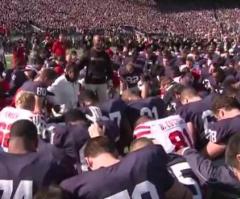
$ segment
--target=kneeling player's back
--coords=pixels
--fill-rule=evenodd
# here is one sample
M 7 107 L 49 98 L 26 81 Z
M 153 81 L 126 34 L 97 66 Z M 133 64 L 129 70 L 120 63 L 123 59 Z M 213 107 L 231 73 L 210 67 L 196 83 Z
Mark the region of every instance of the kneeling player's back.
M 150 98 L 136 100 L 129 103 L 128 104 L 128 108 L 126 112 L 129 120 L 130 122 L 130 124 L 134 124 L 140 116 L 147 116 L 154 119 L 159 119 L 165 117 L 166 113 L 166 107 L 163 101 L 160 97 L 148 97 Z
M 162 119 L 156 120 L 152 120 L 138 125 L 134 130 L 134 137 L 136 138 L 140 138 L 145 137 L 154 140 L 155 143 L 163 146 L 164 150 L 168 153 L 176 152 L 177 151 L 183 147 L 192 146 L 192 142 L 189 135 L 187 130 L 187 126 L 184 120 L 178 115 L 174 115 Z
M 19 155 L 2 152 L 0 154 L 0 191 L 2 191 L 2 198 L 7 199 L 17 198 L 32 199 L 34 194 L 38 189 L 49 185 L 54 182 L 58 183 L 67 176 L 57 176 L 60 174 L 65 175 L 61 173 L 62 169 L 53 161 L 51 155 L 36 153 L 36 152 Z
M 103 168 L 74 177 L 63 182 L 61 185 L 65 190 L 73 194 L 75 198 L 96 199 L 111 198 L 135 198 L 141 197 L 142 193 L 152 197 L 153 198 L 160 199 L 163 195 L 165 191 L 171 187 L 173 183 L 173 179 L 168 172 L 166 166 L 166 154 L 160 146 L 150 146 L 141 150 L 134 152 L 130 154 L 124 158 L 118 163 L 112 166 Z

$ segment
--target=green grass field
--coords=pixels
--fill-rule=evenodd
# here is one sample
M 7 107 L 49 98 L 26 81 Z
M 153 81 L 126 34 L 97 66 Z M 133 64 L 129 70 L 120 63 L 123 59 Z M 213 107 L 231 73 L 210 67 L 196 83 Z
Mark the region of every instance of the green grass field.
M 5 56 L 7 64 L 7 68 L 11 67 L 12 55 L 13 54 L 9 54 L 5 55 Z

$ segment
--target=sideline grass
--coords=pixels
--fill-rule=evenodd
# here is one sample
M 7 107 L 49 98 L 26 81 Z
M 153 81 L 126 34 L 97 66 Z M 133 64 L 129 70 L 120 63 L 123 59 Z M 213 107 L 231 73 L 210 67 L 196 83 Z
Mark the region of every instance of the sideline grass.
M 14 55 L 10 54 L 6 54 L 5 56 L 7 64 L 7 68 L 10 68 L 11 67 L 12 57 Z

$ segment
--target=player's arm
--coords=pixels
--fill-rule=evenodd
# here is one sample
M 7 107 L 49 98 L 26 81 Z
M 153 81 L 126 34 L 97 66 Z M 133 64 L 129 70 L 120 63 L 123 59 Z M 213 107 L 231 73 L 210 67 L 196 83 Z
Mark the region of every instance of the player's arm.
M 57 105 L 61 105 L 60 102 L 61 100 L 59 98 L 59 94 L 57 93 L 61 93 L 61 90 L 65 88 L 64 87 L 61 83 L 55 81 L 52 85 L 47 88 L 48 91 L 54 94 L 54 96 L 50 96 L 50 98 L 48 95 L 48 98 L 51 103 L 52 104 Z
M 122 94 L 126 87 L 126 83 L 121 80 L 123 79 L 120 79 L 120 94 Z
M 121 70 L 119 70 L 118 74 L 119 72 L 120 86 L 120 94 L 122 94 L 122 93 L 126 88 L 127 90 L 127 83 L 125 79 L 122 74 Z
M 189 164 L 195 174 L 198 178 L 202 184 L 207 184 L 211 182 L 211 181 L 215 181 L 217 179 L 221 178 L 221 173 L 223 173 L 225 168 L 226 167 L 218 167 L 214 166 L 212 161 L 202 155 L 194 149 L 193 149 L 188 148 L 183 150 L 182 154 L 185 158 Z
M 188 132 L 190 137 L 192 141 L 193 146 L 195 146 L 196 140 L 196 130 L 194 124 L 192 123 L 190 118 L 191 118 L 189 114 L 182 108 L 184 107 L 181 107 L 177 109 L 176 113 L 180 115 L 182 119 L 183 118 L 184 119 L 187 125 L 188 131 L 186 132 Z
M 144 81 L 141 89 L 141 97 L 144 99 L 148 97 L 149 95 L 150 90 L 149 83 L 146 81 Z
M 133 135 L 131 127 L 129 121 L 126 116 L 124 116 L 121 121 L 120 136 L 120 138 L 117 144 L 118 148 L 118 149 L 122 154 L 124 153 L 124 149 L 129 146 L 133 139 Z
M 224 153 L 226 146 L 225 144 L 218 144 L 211 142 L 210 142 L 203 148 L 202 153 L 202 154 L 211 159 L 213 159 L 217 157 L 218 157 Z
M 184 185 L 180 183 L 176 180 L 175 180 L 173 185 L 171 187 L 165 194 L 165 198 L 168 199 L 191 199 L 193 198 L 192 194 Z
M 89 52 L 85 52 L 80 58 L 80 59 L 78 63 L 79 70 L 82 70 L 84 67 L 85 66 L 89 65 L 88 64 L 88 59 L 90 55 Z
M 208 134 L 209 132 L 209 141 L 207 145 L 203 148 L 202 153 L 202 154 L 211 159 L 213 159 L 223 154 L 225 150 L 226 146 L 225 141 L 225 137 L 227 137 L 227 131 L 216 123 L 210 126 L 209 127 Z
M 188 122 L 187 125 L 189 135 L 192 141 L 193 146 L 195 146 L 196 140 L 196 135 L 195 131 L 196 131 L 192 122 Z

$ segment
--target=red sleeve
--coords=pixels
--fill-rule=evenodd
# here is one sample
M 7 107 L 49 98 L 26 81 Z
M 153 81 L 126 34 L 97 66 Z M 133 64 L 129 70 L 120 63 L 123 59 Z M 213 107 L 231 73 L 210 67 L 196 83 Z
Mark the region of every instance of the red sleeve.
M 53 44 L 52 48 L 52 52 L 55 53 L 58 43 L 56 40 Z

